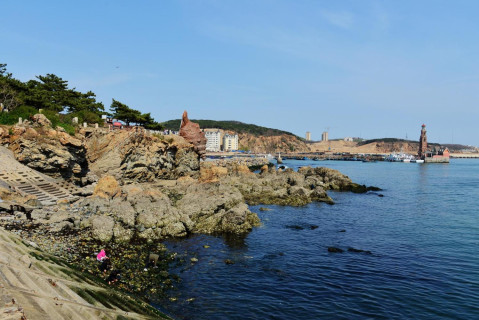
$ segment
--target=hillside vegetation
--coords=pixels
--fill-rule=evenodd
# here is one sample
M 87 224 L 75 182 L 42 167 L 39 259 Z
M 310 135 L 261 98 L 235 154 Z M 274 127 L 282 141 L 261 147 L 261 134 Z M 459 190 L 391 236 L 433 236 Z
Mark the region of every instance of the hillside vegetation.
M 302 138 L 296 136 L 292 133 L 276 129 L 268 128 L 252 124 L 247 124 L 242 122 L 236 121 L 226 121 L 204 120 L 190 120 L 199 124 L 201 128 L 215 128 L 224 130 L 229 131 L 233 131 L 239 134 L 244 133 L 250 134 L 256 136 L 276 136 L 287 135 L 294 136 L 302 141 Z M 169 130 L 178 131 L 180 127 L 181 121 L 180 119 L 176 119 L 160 123 L 164 128 Z

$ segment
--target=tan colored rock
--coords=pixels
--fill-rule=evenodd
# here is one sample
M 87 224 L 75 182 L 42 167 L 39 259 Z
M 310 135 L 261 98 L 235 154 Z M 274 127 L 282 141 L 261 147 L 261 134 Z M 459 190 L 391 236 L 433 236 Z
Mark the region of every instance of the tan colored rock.
M 47 119 L 45 115 L 41 114 L 35 114 L 33 117 L 33 124 L 34 126 L 49 127 L 51 126 L 51 121 Z
M 117 196 L 121 195 L 121 189 L 118 182 L 114 177 L 109 175 L 104 175 L 106 176 L 101 177 L 97 184 L 97 185 L 94 190 L 93 195 L 108 199 L 111 199 Z
M 268 173 L 269 172 L 269 168 L 268 165 L 263 165 L 260 170 L 260 174 Z
M 86 140 L 86 146 L 88 151 L 89 169 L 98 176 L 105 174 L 113 175 L 119 181 L 130 183 L 141 182 L 152 182 L 156 180 L 173 180 L 183 176 L 189 176 L 198 177 L 200 165 L 199 157 L 194 150 L 194 146 L 186 141 L 182 136 L 164 136 L 156 137 L 140 131 L 117 130 L 109 133 L 95 132 Z
M 31 128 L 27 128 L 24 134 L 27 138 L 33 138 L 38 136 L 38 132 L 35 129 Z
M 13 134 L 13 135 L 18 136 L 23 134 L 24 132 L 25 134 L 26 129 L 25 127 L 17 126 L 13 126 L 11 129 L 11 130 Z
M 221 177 L 225 177 L 228 173 L 228 172 L 227 168 L 223 167 L 213 166 L 202 166 L 200 170 L 200 174 L 199 181 L 202 182 L 218 182 Z
M 235 164 L 237 165 L 233 165 L 232 169 L 232 173 L 239 175 L 254 175 L 254 173 L 250 171 L 248 167 L 245 165 L 239 164 Z
M 176 184 L 179 185 L 187 186 L 193 184 L 197 182 L 197 180 L 189 176 L 185 176 L 181 177 L 176 180 Z
M 25 204 L 29 206 L 37 206 L 38 204 L 38 200 L 36 196 L 34 195 L 21 195 L 21 194 L 6 188 L 2 187 L 0 187 L 0 199 L 17 203 L 23 205 Z
M 47 136 L 52 137 L 56 137 L 58 135 L 58 131 L 57 131 L 53 129 L 50 129 L 46 131 Z
M 200 157 L 204 158 L 206 149 L 206 142 L 205 133 L 200 130 L 199 124 L 192 122 L 188 119 L 187 111 L 184 111 L 181 124 L 180 131 L 180 136 L 184 137 L 186 140 L 194 145 L 196 151 Z

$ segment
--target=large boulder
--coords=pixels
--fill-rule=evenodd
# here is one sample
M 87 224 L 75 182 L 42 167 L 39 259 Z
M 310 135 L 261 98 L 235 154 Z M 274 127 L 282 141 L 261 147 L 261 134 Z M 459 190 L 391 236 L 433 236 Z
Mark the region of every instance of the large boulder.
M 121 191 L 120 186 L 116 179 L 113 176 L 109 175 L 105 175 L 99 180 L 94 190 L 93 195 L 108 199 L 111 199 L 117 196 L 121 195 Z
M 102 242 L 108 242 L 112 240 L 113 236 L 113 229 L 115 225 L 115 222 L 113 217 L 105 215 L 95 215 L 91 220 L 91 236 L 96 239 Z
M 205 183 L 203 184 L 193 184 L 188 187 L 181 199 L 177 201 L 176 205 L 180 211 L 187 215 L 194 223 L 193 232 L 204 233 L 218 233 L 222 232 L 235 233 L 243 233 L 249 231 L 260 223 L 256 214 L 250 212 L 241 193 L 234 187 L 216 183 Z

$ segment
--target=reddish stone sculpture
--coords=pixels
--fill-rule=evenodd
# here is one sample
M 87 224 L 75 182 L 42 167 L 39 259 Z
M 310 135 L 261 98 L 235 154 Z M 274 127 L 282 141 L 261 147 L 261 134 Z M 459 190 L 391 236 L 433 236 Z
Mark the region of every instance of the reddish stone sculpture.
M 205 133 L 200 130 L 199 124 L 192 122 L 188 119 L 187 111 L 184 111 L 183 115 L 179 134 L 189 142 L 194 145 L 194 149 L 202 159 L 205 157 L 206 146 L 206 142 Z

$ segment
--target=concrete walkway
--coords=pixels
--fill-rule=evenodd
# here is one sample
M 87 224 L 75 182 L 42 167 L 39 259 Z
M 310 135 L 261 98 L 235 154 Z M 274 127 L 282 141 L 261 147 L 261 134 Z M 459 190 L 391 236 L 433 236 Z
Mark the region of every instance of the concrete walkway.
M 132 319 L 156 319 L 162 316 L 144 307 L 137 301 L 124 294 L 117 293 L 111 289 L 102 287 L 84 275 L 70 268 L 65 264 L 59 265 L 55 258 L 25 243 L 17 236 L 10 232 L 0 229 L 0 319 Z M 141 314 L 142 309 L 145 313 Z

